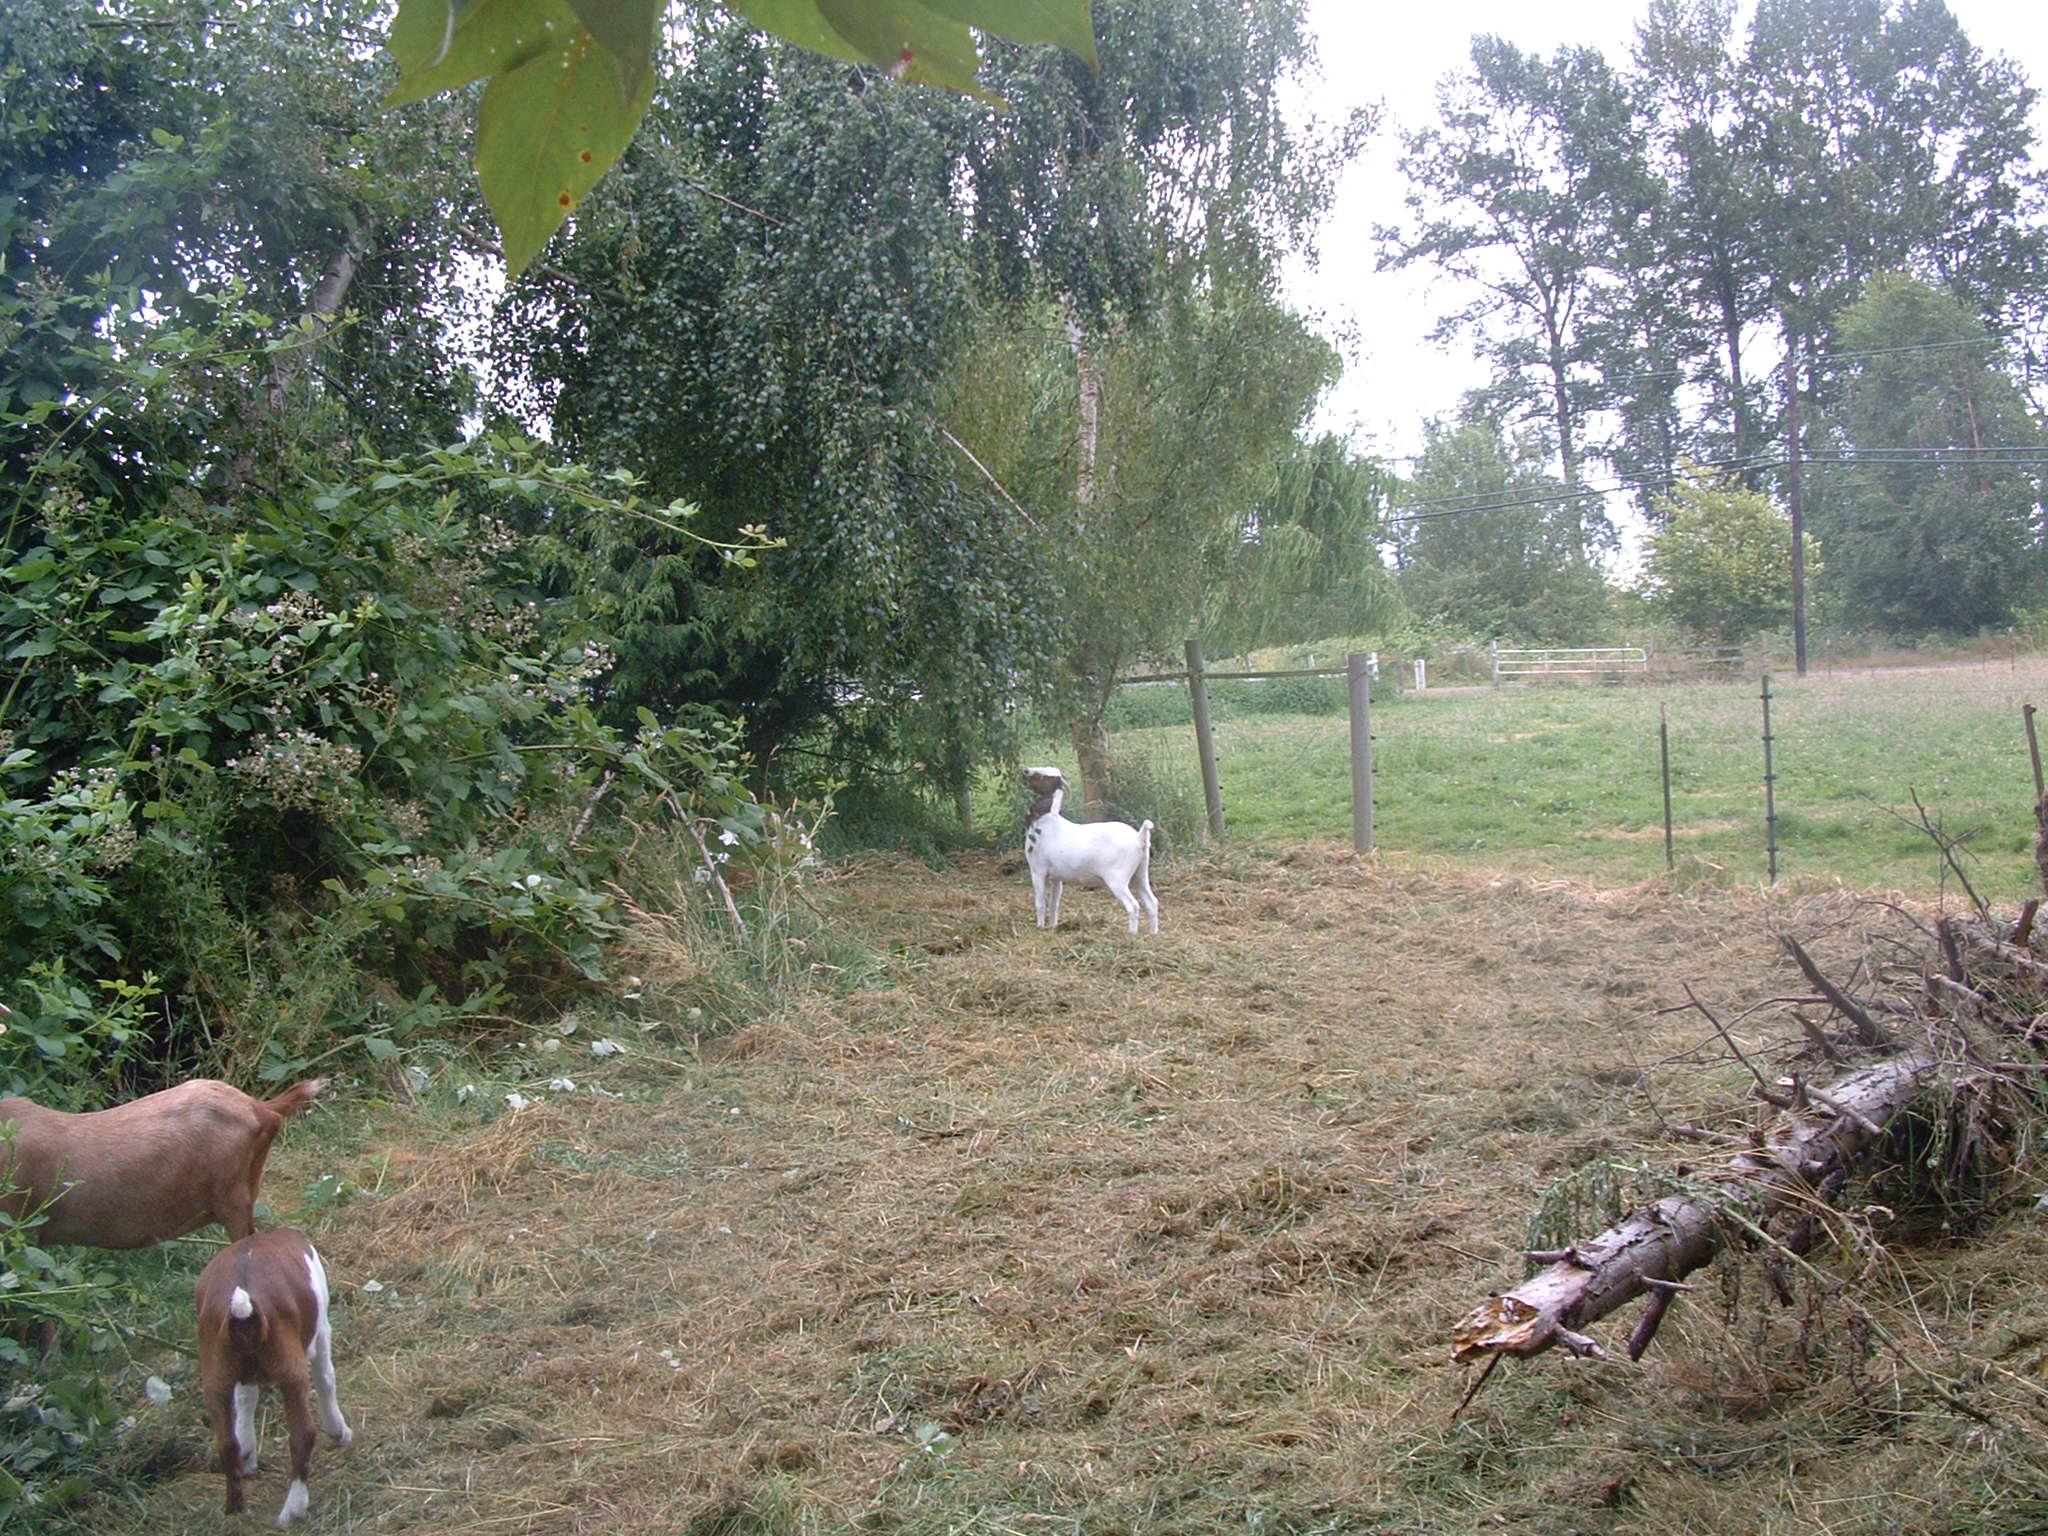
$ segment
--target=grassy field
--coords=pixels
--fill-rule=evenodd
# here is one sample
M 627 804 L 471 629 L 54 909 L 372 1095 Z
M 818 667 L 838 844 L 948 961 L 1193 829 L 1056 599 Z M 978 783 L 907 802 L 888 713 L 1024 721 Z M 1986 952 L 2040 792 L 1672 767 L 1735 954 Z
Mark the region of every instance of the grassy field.
M 841 936 L 887 958 L 855 976 L 827 965 L 780 1009 L 737 1032 L 702 1039 L 686 1006 L 690 956 L 650 940 L 634 993 L 483 1064 L 419 1059 L 425 1078 L 357 1079 L 288 1131 L 270 1165 L 271 1209 L 313 1229 L 336 1285 L 335 1353 L 354 1445 L 317 1453 L 310 1531 L 478 1536 L 1066 1536 L 1471 1536 L 2001 1536 L 2048 1529 L 2048 1229 L 2023 1182 L 2002 1217 L 1945 1230 L 1851 1190 L 1839 1234 L 1777 1300 L 1752 1254 L 1696 1275 L 1640 1367 L 1551 1357 L 1505 1364 L 1455 1418 L 1474 1372 L 1449 1364 L 1450 1329 L 1488 1293 L 1522 1278 L 1525 1248 L 1603 1226 L 1616 1194 L 1717 1153 L 1672 1126 L 1740 1133 L 1760 1117 L 1745 1073 L 1684 998 L 1691 985 L 1758 1061 L 1800 1034 L 1784 1009 L 1750 1005 L 1800 990 L 1770 932 L 1783 924 L 1846 975 L 1871 923 L 1915 939 L 1907 914 L 1833 893 L 1685 892 L 1394 868 L 1321 845 L 1263 858 L 1231 847 L 1162 869 L 1163 933 L 1132 939 L 1101 893 L 1074 892 L 1061 930 L 1036 930 L 1017 858 L 972 854 L 950 868 L 874 860 L 839 871 L 824 893 Z M 137 1419 L 112 1474 L 124 1489 L 43 1531 L 151 1536 L 222 1528 L 191 1362 L 167 1354 L 106 1362 Z M 271 1518 L 282 1492 L 275 1413 L 248 1527 Z M 1591 1329 L 1617 1348 L 1635 1307 Z M 168 1403 L 144 1395 L 149 1370 L 171 1386 Z
M 1668 712 L 1676 850 L 1682 883 L 1761 883 L 1767 876 L 1760 703 L 1755 679 L 1732 683 L 1446 690 L 1405 694 L 1374 712 L 1377 840 L 1382 853 L 1454 865 L 1563 875 L 1611 884 L 1661 877 L 1665 870 L 1658 737 L 1659 707 Z M 1983 665 L 1772 676 L 1780 878 L 1933 893 L 1947 876 L 1934 842 L 1912 824 L 1914 794 L 1949 835 L 1966 834 L 1964 868 L 1987 899 L 2016 897 L 2032 883 L 2031 777 L 2020 704 L 2048 700 L 2048 661 L 2002 659 Z M 1347 721 L 1339 714 L 1239 718 L 1218 724 L 1218 756 L 1231 835 L 1258 845 L 1313 837 L 1349 841 L 1351 819 Z M 1192 733 L 1182 727 L 1119 732 L 1116 750 L 1143 757 L 1181 805 L 1201 805 Z

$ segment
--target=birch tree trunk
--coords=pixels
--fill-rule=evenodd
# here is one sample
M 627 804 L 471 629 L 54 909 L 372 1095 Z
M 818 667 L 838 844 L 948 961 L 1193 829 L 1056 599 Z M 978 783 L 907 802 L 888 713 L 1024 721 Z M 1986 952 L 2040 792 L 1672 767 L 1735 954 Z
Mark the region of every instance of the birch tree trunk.
M 1533 1277 L 1493 1297 L 1468 1315 L 1454 1331 L 1454 1361 L 1506 1354 L 1530 1357 L 1559 1344 L 1581 1355 L 1607 1353 L 1579 1330 L 1640 1294 L 1652 1299 L 1627 1344 L 1630 1359 L 1641 1357 L 1684 1276 L 1711 1260 L 1731 1231 L 1769 1227 L 1774 1219 L 1809 1208 L 1863 1162 L 1882 1140 L 1888 1124 L 1928 1086 L 1938 1063 L 1931 1051 L 1914 1050 L 1849 1075 L 1826 1090 L 1793 1090 L 1805 1103 L 1782 1113 L 1757 1146 L 1738 1152 L 1721 1168 L 1702 1172 L 1701 1181 L 1719 1188 L 1665 1198 L 1631 1214 L 1599 1236 L 1565 1250 Z

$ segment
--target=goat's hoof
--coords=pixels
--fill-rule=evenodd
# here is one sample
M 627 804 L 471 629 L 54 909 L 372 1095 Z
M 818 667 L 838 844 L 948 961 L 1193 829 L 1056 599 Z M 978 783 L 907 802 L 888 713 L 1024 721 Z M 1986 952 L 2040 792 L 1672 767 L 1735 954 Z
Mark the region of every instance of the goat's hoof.
M 338 1447 L 346 1447 L 351 1444 L 354 1437 L 352 1429 L 344 1423 L 336 1430 L 330 1431 L 330 1436 L 334 1444 Z

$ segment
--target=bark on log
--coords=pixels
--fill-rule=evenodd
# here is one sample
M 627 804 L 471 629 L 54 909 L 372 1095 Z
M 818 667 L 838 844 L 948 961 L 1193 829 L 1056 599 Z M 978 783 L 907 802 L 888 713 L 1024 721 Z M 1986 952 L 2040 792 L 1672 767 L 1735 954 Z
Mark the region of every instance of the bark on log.
M 1938 1063 L 1932 1051 L 1914 1050 L 1845 1076 L 1803 1107 L 1780 1114 L 1760 1146 L 1733 1155 L 1723 1167 L 1700 1174 L 1721 1189 L 1669 1197 L 1645 1207 L 1470 1313 L 1455 1329 L 1453 1359 L 1462 1362 L 1482 1356 L 1532 1356 L 1555 1346 L 1604 1357 L 1607 1353 L 1579 1330 L 1646 1291 L 1657 1297 L 1656 1312 L 1640 1323 L 1627 1347 L 1633 1360 L 1646 1348 L 1677 1281 L 1709 1261 L 1725 1241 L 1736 1215 L 1761 1228 L 1777 1215 L 1818 1199 L 1820 1190 L 1854 1172 L 1878 1143 L 1890 1121 L 1925 1089 Z

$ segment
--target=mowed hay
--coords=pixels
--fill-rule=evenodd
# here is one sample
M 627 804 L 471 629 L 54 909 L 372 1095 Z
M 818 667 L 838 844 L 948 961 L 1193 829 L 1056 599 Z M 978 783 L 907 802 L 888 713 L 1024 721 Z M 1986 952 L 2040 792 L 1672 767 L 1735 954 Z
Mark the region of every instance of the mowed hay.
M 422 1153 L 403 1113 L 383 1122 L 361 1157 L 389 1170 L 380 1188 L 315 1231 L 337 1283 L 336 1358 L 357 1444 L 316 1464 L 314 1529 L 616 1533 L 1373 1531 L 2016 1531 L 2040 1426 L 2001 1398 L 1988 1426 L 1947 1410 L 1863 1325 L 1874 1317 L 1952 1377 L 1962 1349 L 2025 1383 L 2048 1336 L 2042 1227 L 2017 1216 L 1977 1247 L 1890 1254 L 1853 1294 L 1802 1283 L 1794 1308 L 1771 1302 L 1742 1262 L 1702 1278 L 1640 1368 L 1509 1361 L 1461 1418 L 1450 1417 L 1471 1377 L 1448 1363 L 1450 1326 L 1488 1291 L 1520 1279 L 1529 1220 L 1558 1179 L 1601 1158 L 1669 1167 L 1696 1153 L 1661 1130 L 1679 1121 L 1740 1125 L 1747 1079 L 1684 1003 L 1686 982 L 1729 1017 L 1756 998 L 1799 990 L 1769 931 L 1766 900 L 1397 871 L 1321 846 L 1266 860 L 1231 854 L 1160 870 L 1163 933 L 1133 938 L 1101 892 L 1070 891 L 1060 930 L 1036 930 L 1021 863 L 981 857 L 950 871 L 871 861 L 840 882 L 839 920 L 896 956 L 890 985 L 802 1002 L 664 1065 L 623 1057 L 613 1099 L 553 1098 Z M 95 1510 L 98 1531 L 209 1529 L 218 1481 L 188 1463 L 135 1510 Z M 1822 895 L 1794 914 L 1852 953 L 1854 904 Z

